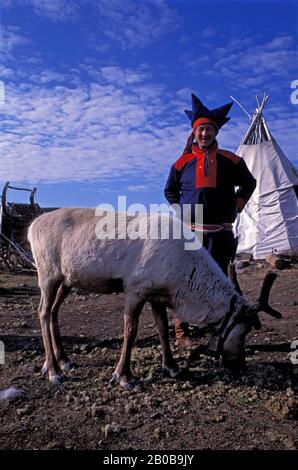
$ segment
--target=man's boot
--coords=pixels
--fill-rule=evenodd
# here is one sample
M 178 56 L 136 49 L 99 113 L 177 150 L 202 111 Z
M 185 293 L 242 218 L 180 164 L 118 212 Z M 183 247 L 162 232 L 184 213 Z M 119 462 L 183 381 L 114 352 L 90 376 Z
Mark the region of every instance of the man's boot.
M 181 322 L 177 319 L 175 319 L 175 336 L 176 338 L 175 345 L 180 347 L 189 349 L 195 347 L 196 343 L 192 337 L 191 339 L 188 322 L 186 323 Z

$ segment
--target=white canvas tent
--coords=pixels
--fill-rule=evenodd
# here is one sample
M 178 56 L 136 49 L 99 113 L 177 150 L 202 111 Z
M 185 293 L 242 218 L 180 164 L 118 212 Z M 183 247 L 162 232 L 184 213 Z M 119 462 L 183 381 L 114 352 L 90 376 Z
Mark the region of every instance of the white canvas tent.
M 252 119 L 251 124 L 237 151 L 237 155 L 241 156 L 245 161 L 249 169 L 257 181 L 257 187 L 242 213 L 239 215 L 234 227 L 236 236 L 238 236 L 238 252 L 247 252 L 253 255 L 254 259 L 262 259 L 271 253 L 279 253 L 292 251 L 297 253 L 298 249 L 298 171 L 286 157 L 269 131 L 262 113 L 263 108 L 269 96 L 265 95 L 261 104 L 257 98 L 258 106 Z

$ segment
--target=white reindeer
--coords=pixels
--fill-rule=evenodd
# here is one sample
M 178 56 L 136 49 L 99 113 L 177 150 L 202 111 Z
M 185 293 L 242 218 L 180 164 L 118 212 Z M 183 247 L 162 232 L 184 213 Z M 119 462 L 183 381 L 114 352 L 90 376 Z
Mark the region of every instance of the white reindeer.
M 166 215 L 143 216 L 141 237 L 133 240 L 126 238 L 126 228 L 117 224 L 115 239 L 101 239 L 103 234 L 98 232 L 98 220 L 93 209 L 62 209 L 42 215 L 31 224 L 28 236 L 38 272 L 38 281 L 41 292 L 39 315 L 46 358 L 42 371 L 43 374 L 48 373 L 49 379 L 53 384 L 59 385 L 65 371 L 73 367 L 61 343 L 58 322 L 58 310 L 73 286 L 101 293 L 125 292 L 124 321 L 124 338 L 121 356 L 110 383 L 119 381 L 121 386 L 128 389 L 134 385 L 135 379 L 131 372 L 130 363 L 131 353 L 137 332 L 139 317 L 145 302 L 149 301 L 158 328 L 162 349 L 162 367 L 173 378 L 180 372 L 171 352 L 168 333 L 167 307 L 173 308 L 180 319 L 201 327 L 212 325 L 218 336 L 217 352 L 222 355 L 227 363 L 244 359 L 246 336 L 253 326 L 261 327 L 257 314 L 262 310 L 280 319 L 281 314 L 268 306 L 269 293 L 276 274 L 271 273 L 264 281 L 259 301 L 250 306 L 238 292 L 204 248 L 193 251 L 185 251 L 185 244 L 194 235 L 184 227 L 184 236 L 180 239 L 175 239 L 171 234 L 169 239 L 149 239 L 144 236 L 150 224 L 155 223 L 159 228 L 163 222 L 171 222 L 174 227 L 179 221 Z

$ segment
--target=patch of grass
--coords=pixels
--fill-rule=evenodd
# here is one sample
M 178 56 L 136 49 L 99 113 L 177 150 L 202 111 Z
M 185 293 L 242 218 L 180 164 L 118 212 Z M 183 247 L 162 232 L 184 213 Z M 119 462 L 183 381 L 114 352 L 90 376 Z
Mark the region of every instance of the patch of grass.
M 251 403 L 251 399 L 249 397 L 245 396 L 239 396 L 241 397 L 237 397 L 237 403 L 242 406 L 245 406 Z

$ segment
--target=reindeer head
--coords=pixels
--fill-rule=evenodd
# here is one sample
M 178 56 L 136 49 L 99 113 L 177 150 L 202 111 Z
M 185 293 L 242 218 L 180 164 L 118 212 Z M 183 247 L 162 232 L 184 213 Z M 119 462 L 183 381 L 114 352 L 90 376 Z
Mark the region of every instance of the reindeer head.
M 230 310 L 223 321 L 218 331 L 216 341 L 212 348 L 218 355 L 222 355 L 224 365 L 232 368 L 244 366 L 245 361 L 245 340 L 247 335 L 253 327 L 258 330 L 262 327 L 258 314 L 264 312 L 278 319 L 282 318 L 281 313 L 269 306 L 268 302 L 271 288 L 277 276 L 275 273 L 271 272 L 266 274 L 262 284 L 260 296 L 257 302 L 251 305 L 247 304 L 243 299 L 235 296 L 232 300 Z

